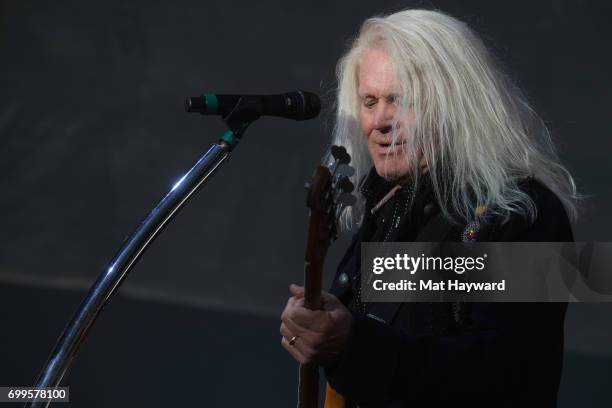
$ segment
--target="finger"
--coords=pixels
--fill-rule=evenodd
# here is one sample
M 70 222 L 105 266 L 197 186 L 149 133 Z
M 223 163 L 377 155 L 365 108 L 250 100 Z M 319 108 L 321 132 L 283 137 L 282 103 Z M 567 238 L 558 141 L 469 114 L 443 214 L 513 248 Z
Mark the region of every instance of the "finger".
M 292 308 L 293 302 L 291 296 L 287 301 L 287 302 L 281 314 L 281 320 L 283 320 L 288 313 L 289 313 Z
M 282 321 L 286 320 L 286 319 L 295 314 L 297 310 L 303 308 L 303 299 L 296 299 L 295 297 L 291 297 L 287 302 L 287 304 L 282 312 L 280 317 Z
M 284 330 L 288 333 L 284 336 L 290 339 L 295 335 L 299 337 L 305 345 L 309 347 L 313 342 L 316 333 L 309 330 L 298 325 L 290 319 L 289 319 L 281 324 L 281 330 Z
M 301 356 L 309 360 L 312 360 L 316 354 L 314 345 L 319 344 L 321 340 L 321 334 L 319 333 L 312 332 L 297 325 L 289 319 L 281 324 L 280 332 L 283 337 L 289 341 L 295 338 L 293 344 L 288 344 L 298 350 Z
M 309 334 L 310 330 L 307 326 L 303 326 L 295 322 L 292 317 L 295 313 L 297 309 L 291 309 L 288 313 L 284 314 L 281 320 L 281 330 L 283 325 L 291 331 L 291 336 L 284 336 L 290 338 L 295 335 L 306 337 L 310 337 Z
M 289 325 L 282 323 L 280 327 L 280 335 L 284 337 L 290 339 L 295 335 L 293 331 L 289 328 Z
M 326 332 L 329 329 L 330 317 L 327 315 L 331 312 L 323 311 L 317 311 L 315 318 L 312 318 L 306 321 L 298 315 L 297 318 L 295 315 L 290 317 L 284 321 L 288 328 L 293 332 L 303 337 L 308 341 L 309 345 L 317 344 L 322 333 Z
M 286 316 L 292 313 L 292 311 L 298 308 L 303 307 L 304 302 L 303 298 L 298 298 L 294 296 L 293 296 L 288 299 L 288 300 L 286 305 L 281 315 L 281 321 Z
M 304 288 L 305 287 L 294 284 L 289 285 L 289 289 L 292 295 L 299 298 L 303 298 L 304 296 Z
M 299 355 L 308 361 L 313 361 L 315 354 L 316 356 L 315 348 L 310 345 L 304 338 L 299 335 L 283 336 L 289 346 L 298 351 Z M 288 333 L 291 333 L 290 329 Z
M 296 307 L 291 310 L 286 317 L 291 320 L 298 325 L 305 329 L 311 329 L 320 325 L 320 322 L 325 320 L 327 311 L 319 310 L 310 310 L 303 307 Z
M 312 313 L 315 312 L 304 307 L 304 298 L 299 299 L 295 297 L 291 297 L 281 315 L 281 320 L 285 321 L 288 319 L 292 319 L 297 321 L 302 327 L 307 327 L 310 321 L 318 317 Z
M 284 337 L 282 337 L 281 341 L 281 345 L 290 353 L 292 357 L 300 363 L 302 364 L 306 364 L 310 362 L 310 360 L 303 355 L 295 345 L 290 345 L 288 339 Z
M 281 336 L 290 341 L 290 340 L 295 338 L 294 344 L 289 344 L 297 348 L 297 339 L 301 337 L 300 336 L 297 332 L 290 329 L 289 326 L 284 323 L 282 323 L 280 328 L 280 332 Z
M 296 306 L 296 301 L 295 297 L 290 297 L 287 301 L 287 303 L 280 316 L 281 320 L 284 320 L 288 318 L 288 316 L 292 314 L 294 309 L 298 306 Z
M 297 296 L 293 296 L 289 299 L 291 299 L 291 305 L 294 307 L 298 308 L 303 308 L 304 306 L 304 298 L 302 297 Z
M 304 355 L 308 355 L 315 347 L 317 345 L 321 343 L 322 339 L 322 335 L 320 331 L 306 329 L 297 325 L 290 319 L 283 323 L 285 327 L 283 329 L 289 333 L 293 333 L 293 335 L 284 336 L 290 339 L 295 335 L 300 339 L 300 349 Z

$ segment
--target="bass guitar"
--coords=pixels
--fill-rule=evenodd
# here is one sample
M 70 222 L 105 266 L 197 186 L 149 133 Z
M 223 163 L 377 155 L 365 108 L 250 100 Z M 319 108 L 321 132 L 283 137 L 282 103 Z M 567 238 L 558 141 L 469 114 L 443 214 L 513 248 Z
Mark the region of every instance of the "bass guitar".
M 307 195 L 306 204 L 309 209 L 309 215 L 304 267 L 304 307 L 313 310 L 320 310 L 322 306 L 321 292 L 322 286 L 322 273 L 324 261 L 329 247 L 337 237 L 338 229 L 338 221 L 344 210 L 356 202 L 356 198 L 351 194 L 355 187 L 349 178 L 354 174 L 354 169 L 348 165 L 351 159 L 345 148 L 337 146 L 332 146 L 322 162 L 315 170 L 310 182 L 306 184 Z M 299 370 L 298 408 L 317 408 L 319 404 L 319 367 L 315 364 L 301 364 Z M 327 385 L 325 408 L 343 408 L 345 404 L 343 398 Z

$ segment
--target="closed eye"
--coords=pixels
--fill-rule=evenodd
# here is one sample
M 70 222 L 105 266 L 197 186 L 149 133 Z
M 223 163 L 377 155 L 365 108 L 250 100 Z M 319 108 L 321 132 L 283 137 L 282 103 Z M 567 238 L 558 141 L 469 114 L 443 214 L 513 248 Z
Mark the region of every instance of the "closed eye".
M 373 97 L 367 96 L 369 97 L 362 98 L 362 102 L 363 106 L 367 108 L 371 108 L 375 106 L 378 101 L 378 99 Z
M 389 104 L 393 104 L 397 105 L 399 102 L 399 96 L 395 94 L 390 94 L 386 99 Z

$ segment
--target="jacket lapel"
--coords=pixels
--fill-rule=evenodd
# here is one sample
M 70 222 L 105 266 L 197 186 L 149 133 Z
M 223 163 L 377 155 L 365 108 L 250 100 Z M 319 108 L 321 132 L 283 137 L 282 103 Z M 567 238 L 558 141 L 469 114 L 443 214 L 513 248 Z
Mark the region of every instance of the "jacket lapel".
M 443 217 L 442 213 L 438 213 L 427 222 L 421 229 L 416 237 L 415 242 L 435 242 L 453 240 L 451 235 L 454 231 L 454 226 Z M 392 323 L 403 303 L 395 302 L 373 302 L 368 304 L 367 313 L 368 317 L 388 324 Z

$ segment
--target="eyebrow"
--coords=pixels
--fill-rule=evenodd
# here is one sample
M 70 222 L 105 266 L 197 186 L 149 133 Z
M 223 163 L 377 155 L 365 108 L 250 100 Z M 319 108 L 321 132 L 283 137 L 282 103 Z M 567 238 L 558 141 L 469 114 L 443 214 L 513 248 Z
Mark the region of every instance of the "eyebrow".
M 378 97 L 368 92 L 358 92 L 358 96 L 362 99 L 369 98 L 374 98 L 378 99 L 382 97 L 383 98 L 388 98 L 392 97 L 397 98 L 400 96 L 399 93 L 394 92 Z

